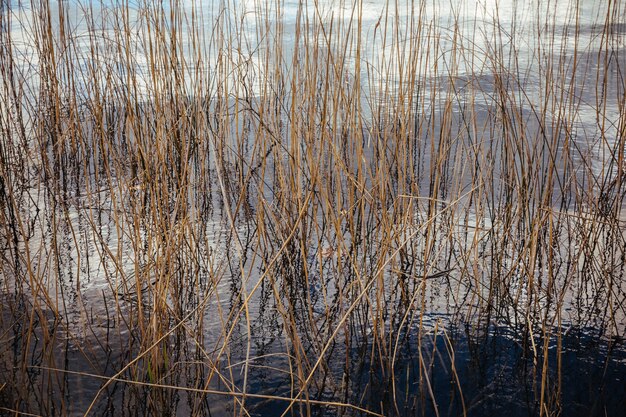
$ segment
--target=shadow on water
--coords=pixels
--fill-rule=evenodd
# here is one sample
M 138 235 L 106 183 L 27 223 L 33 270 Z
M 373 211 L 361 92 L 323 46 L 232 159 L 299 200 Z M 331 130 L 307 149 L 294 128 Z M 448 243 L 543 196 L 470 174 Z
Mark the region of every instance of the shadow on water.
M 377 355 L 374 348 L 365 344 L 346 355 L 344 351 L 332 353 L 350 363 L 338 364 L 335 358 L 329 366 L 344 370 L 344 387 L 335 391 L 325 388 L 311 399 L 325 399 L 330 401 L 340 398 L 384 415 L 423 416 L 499 416 L 506 415 L 520 417 L 540 415 L 539 402 L 543 384 L 544 395 L 551 398 L 554 408 L 549 412 L 569 416 L 620 416 L 626 406 L 626 350 L 622 340 L 599 340 L 591 329 L 568 329 L 567 334 L 559 337 L 551 337 L 546 347 L 535 356 L 529 343 L 519 340 L 507 328 L 493 327 L 488 334 L 478 337 L 470 336 L 467 330 L 457 329 L 450 332 L 425 335 L 420 348 L 414 337 L 404 345 L 393 366 L 380 366 L 390 361 Z M 282 385 L 272 382 L 272 389 L 268 390 L 268 371 L 253 371 L 253 391 L 289 394 L 289 379 L 285 378 Z M 250 402 L 251 415 L 280 415 L 288 409 L 284 403 L 268 400 Z M 325 415 L 338 413 L 336 409 L 313 404 L 298 412 L 298 405 L 292 411 L 294 415 Z M 366 415 L 360 412 L 344 411 L 344 415 Z M 541 377 L 543 365 L 547 367 L 545 381 Z

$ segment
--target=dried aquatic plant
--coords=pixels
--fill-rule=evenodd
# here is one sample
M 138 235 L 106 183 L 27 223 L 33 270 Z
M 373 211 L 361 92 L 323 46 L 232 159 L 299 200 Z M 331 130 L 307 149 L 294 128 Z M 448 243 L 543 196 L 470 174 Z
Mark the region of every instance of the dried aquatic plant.
M 365 3 L 281 2 L 61 2 L 15 3 L 4 0 L 0 6 L 0 236 L 2 273 L 0 279 L 0 411 L 9 415 L 323 415 L 469 415 L 479 410 L 488 395 L 468 386 L 458 359 L 462 348 L 479 364 L 490 341 L 504 337 L 523 367 L 518 376 L 528 388 L 531 414 L 556 415 L 567 409 L 563 366 L 564 340 L 578 328 L 592 329 L 593 339 L 611 352 L 621 342 L 626 324 L 624 270 L 624 141 L 626 137 L 624 66 L 624 6 L 621 1 L 509 3 L 436 5 L 425 2 L 389 2 L 377 8 Z M 450 377 L 444 386 L 436 376 L 440 370 Z

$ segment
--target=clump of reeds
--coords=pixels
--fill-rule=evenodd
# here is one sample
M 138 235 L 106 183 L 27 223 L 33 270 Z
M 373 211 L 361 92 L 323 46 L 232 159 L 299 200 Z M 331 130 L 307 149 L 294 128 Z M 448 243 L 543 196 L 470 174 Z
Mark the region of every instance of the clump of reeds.
M 460 20 L 462 1 L 447 22 L 425 2 L 385 5 L 371 22 L 361 1 L 333 8 L 303 1 L 285 18 L 285 4 L 224 2 L 212 5 L 171 3 L 41 3 L 0 5 L 0 133 L 0 235 L 2 274 L 0 281 L 0 361 L 5 379 L 0 381 L 0 410 L 7 413 L 121 415 L 289 414 L 310 415 L 322 413 L 436 415 L 444 412 L 432 368 L 446 366 L 452 379 L 450 409 L 464 415 L 472 403 L 457 372 L 454 329 L 465 329 L 468 340 L 487 340 L 498 325 L 510 328 L 527 361 L 540 416 L 560 410 L 561 362 L 549 355 L 550 346 L 572 327 L 594 327 L 600 335 L 623 336 L 624 310 L 624 139 L 626 135 L 623 40 L 618 21 L 625 11 L 620 1 L 611 2 L 598 27 L 582 27 L 580 4 L 573 3 L 562 27 L 555 24 L 556 9 L 536 11 L 533 28 L 505 23 L 497 7 L 482 24 Z M 595 110 L 595 131 L 588 131 L 588 109 Z M 600 45 L 589 53 L 588 34 Z M 73 394 L 84 386 L 83 401 Z

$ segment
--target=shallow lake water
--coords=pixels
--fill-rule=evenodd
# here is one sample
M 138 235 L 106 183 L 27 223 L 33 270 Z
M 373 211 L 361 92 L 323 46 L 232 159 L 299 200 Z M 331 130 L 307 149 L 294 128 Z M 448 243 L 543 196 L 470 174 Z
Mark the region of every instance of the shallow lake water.
M 604 416 L 622 415 L 626 406 L 626 219 L 622 211 L 624 187 L 626 5 L 607 1 L 481 1 L 319 2 L 206 1 L 1 3 L 2 86 L 0 199 L 3 225 L 0 240 L 0 415 L 216 416 L 241 415 Z

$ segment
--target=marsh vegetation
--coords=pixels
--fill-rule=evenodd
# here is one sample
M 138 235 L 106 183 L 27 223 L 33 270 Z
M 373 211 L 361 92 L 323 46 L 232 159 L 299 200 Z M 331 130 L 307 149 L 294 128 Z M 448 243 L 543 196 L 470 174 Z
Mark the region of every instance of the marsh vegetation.
M 1 1 L 0 19 L 0 415 L 187 416 L 321 415 L 524 416 L 618 415 L 626 404 L 626 296 L 624 219 L 626 115 L 626 5 L 621 1 L 397 1 L 393 2 L 271 1 Z

